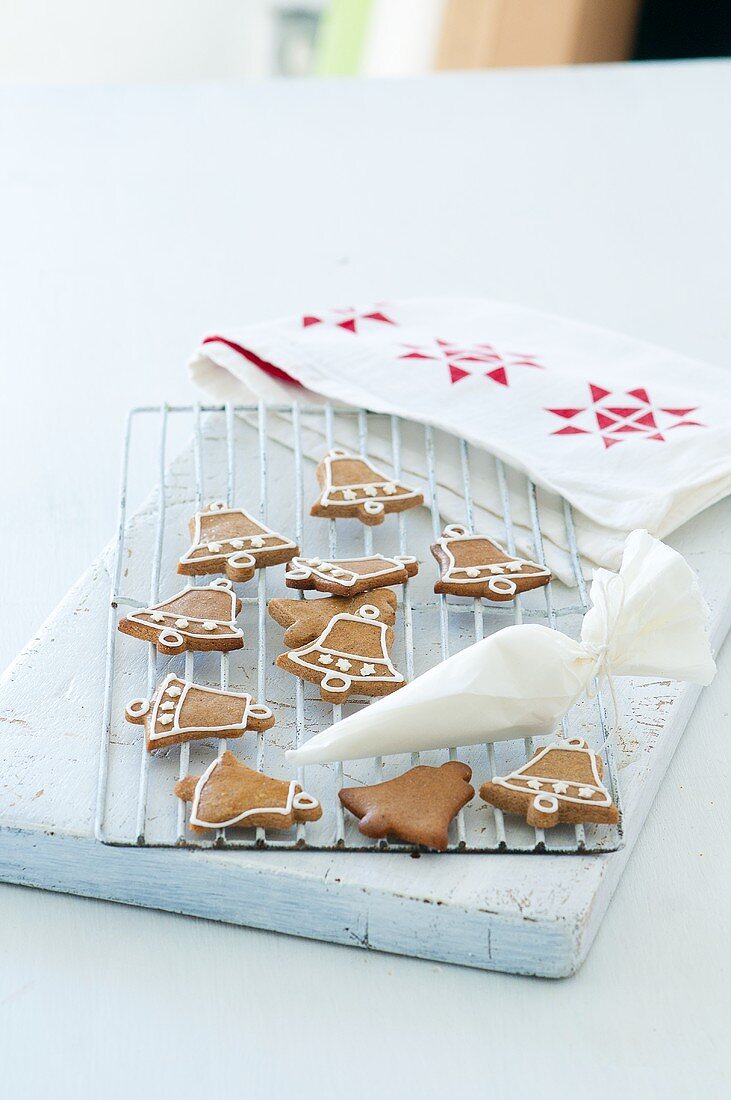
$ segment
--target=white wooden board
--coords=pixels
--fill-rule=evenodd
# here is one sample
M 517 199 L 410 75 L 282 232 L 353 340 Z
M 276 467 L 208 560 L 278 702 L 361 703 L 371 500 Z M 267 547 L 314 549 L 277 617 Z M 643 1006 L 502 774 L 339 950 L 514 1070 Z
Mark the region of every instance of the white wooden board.
M 623 851 L 601 856 L 428 855 L 415 860 L 406 855 L 303 852 L 202 852 L 108 847 L 93 840 L 93 834 L 111 548 L 85 574 L 5 676 L 0 691 L 0 761 L 2 768 L 0 850 L 0 879 L 172 910 L 337 942 L 518 973 L 560 976 L 573 972 L 585 956 L 668 763 L 699 693 L 694 687 L 663 682 L 626 683 L 621 694 L 623 717 L 619 762 L 627 841 Z M 729 546 L 718 533 L 729 530 L 730 501 L 708 511 L 671 540 L 698 570 L 713 610 L 712 637 L 717 647 L 727 632 L 731 604 L 727 565 Z M 138 760 L 140 734 L 122 721 L 123 699 L 139 693 L 142 658 L 131 653 L 115 698 L 114 738 L 124 751 L 125 738 Z M 190 452 L 185 452 L 168 477 L 171 506 L 182 514 L 190 508 Z M 152 539 L 153 511 L 150 502 L 131 520 L 139 538 L 134 543 L 144 562 L 144 538 Z M 278 504 L 278 523 L 288 528 L 287 493 Z M 169 545 L 165 566 L 170 576 L 177 546 Z M 124 784 L 111 787 L 110 797 L 124 799 Z M 181 522 L 173 540 L 186 541 Z M 122 801 L 118 812 L 128 813 L 129 801 Z

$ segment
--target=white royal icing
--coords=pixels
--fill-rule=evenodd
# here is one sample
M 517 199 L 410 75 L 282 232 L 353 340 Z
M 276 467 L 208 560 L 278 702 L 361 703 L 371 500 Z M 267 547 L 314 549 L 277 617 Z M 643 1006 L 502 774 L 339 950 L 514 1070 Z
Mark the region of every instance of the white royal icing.
M 580 738 L 570 738 L 565 740 L 556 741 L 544 747 L 527 763 L 504 777 L 493 777 L 492 782 L 509 790 L 524 793 L 540 792 L 533 801 L 534 807 L 541 812 L 554 813 L 561 802 L 577 804 L 585 803 L 590 800 L 593 806 L 608 807 L 612 805 L 611 796 L 601 782 L 598 772 L 596 754 L 592 752 Z M 552 750 L 563 750 L 583 753 L 587 759 L 593 780 L 592 784 L 580 782 L 557 780 L 551 777 L 539 776 L 526 776 L 526 769 L 536 767 Z M 543 785 L 552 790 L 552 794 L 542 790 Z M 568 793 L 575 788 L 576 794 Z
M 479 566 L 457 566 L 452 547 L 453 543 L 487 543 L 500 553 L 504 553 L 503 549 L 493 540 L 478 534 L 470 534 L 464 526 L 453 523 L 445 528 L 437 543 L 449 560 L 441 581 L 453 584 L 469 584 L 478 579 L 486 580 L 488 590 L 497 595 L 515 595 L 519 587 L 511 575 L 517 575 L 550 578 L 550 570 L 527 559 L 513 558 L 501 563 L 485 563 Z M 531 567 L 532 573 L 523 575 L 521 570 L 525 566 Z
M 364 510 L 373 515 L 377 515 L 384 511 L 384 504 L 390 501 L 413 500 L 422 496 L 420 492 L 399 486 L 369 462 L 360 456 L 349 453 L 339 448 L 333 448 L 325 455 L 322 461 L 324 468 L 324 484 L 318 504 L 324 508 L 331 508 L 335 511 L 345 508 L 351 508 L 354 502 L 362 503 Z M 373 481 L 334 486 L 333 481 L 333 464 L 341 461 L 363 461 L 373 473 Z
M 283 549 L 297 550 L 296 544 L 256 519 L 243 509 L 228 508 L 222 500 L 211 503 L 206 511 L 196 513 L 194 520 L 194 529 L 191 546 L 180 559 L 181 564 L 192 562 L 209 562 L 222 557 L 239 566 L 257 567 L 260 563 L 266 565 L 268 556 Z M 225 515 L 241 517 L 248 523 L 254 524 L 258 529 L 257 533 L 210 541 L 203 537 L 204 518 L 207 514 Z M 237 556 L 236 552 L 243 552 L 241 556 Z M 256 553 L 247 553 L 251 549 Z
M 319 637 L 311 643 L 289 652 L 287 656 L 294 664 L 311 669 L 317 666 L 304 658 L 311 656 L 316 659 L 317 664 L 328 666 L 334 662 L 338 673 L 325 669 L 321 685 L 331 692 L 345 692 L 350 690 L 353 684 L 364 682 L 403 683 L 405 679 L 394 666 L 388 653 L 386 638 L 388 627 L 380 618 L 380 611 L 375 605 L 363 604 L 356 614 L 341 613 L 334 616 Z M 357 654 L 343 652 L 328 646 L 328 639 L 333 627 L 340 622 L 350 622 L 356 624 L 371 622 L 380 630 L 380 646 L 383 657 L 362 664 L 359 672 L 352 672 L 353 663 L 358 661 Z M 378 674 L 377 669 L 383 670 Z
M 370 580 L 388 577 L 396 570 L 401 571 L 406 565 L 415 563 L 417 558 L 401 554 L 391 558 L 378 554 L 368 556 L 329 561 L 318 558 L 293 557 L 287 569 L 287 577 L 298 580 L 307 580 L 314 577 L 326 580 L 334 577 L 343 589 L 350 589 L 361 579 L 366 578 Z M 382 566 L 366 573 L 359 573 L 342 565 L 342 561 L 376 563 Z M 391 578 L 388 583 L 400 583 Z
M 151 744 L 158 739 L 185 734 L 200 737 L 246 732 L 250 719 L 267 720 L 272 717 L 272 711 L 263 704 L 255 703 L 249 693 L 239 693 L 198 684 L 170 673 L 161 684 L 153 701 L 149 726 L 148 739 Z M 241 704 L 241 718 L 238 722 L 208 726 L 196 725 L 181 725 L 181 715 L 188 696 L 192 689 L 209 697 L 234 699 Z M 147 705 L 147 709 L 138 713 L 146 713 L 150 708 L 149 700 L 143 700 Z M 172 728 L 156 730 L 158 725 Z M 127 708 L 128 712 L 134 704 L 130 703 Z M 171 702 L 168 697 L 172 697 L 177 701 Z
M 236 598 L 231 581 L 226 578 L 219 578 L 205 586 L 197 586 L 189 585 L 161 603 L 151 607 L 138 609 L 127 617 L 127 621 L 158 631 L 157 641 L 169 648 L 180 649 L 184 644 L 186 637 L 190 639 L 201 639 L 207 637 L 210 632 L 219 628 L 224 631 L 221 638 L 242 637 L 244 632 L 236 626 Z M 204 619 L 190 615 L 186 616 L 164 611 L 168 605 L 181 599 L 188 593 L 200 593 L 209 590 L 228 592 L 230 603 L 229 619 L 216 620 Z
M 207 781 L 216 767 L 220 764 L 222 758 L 220 757 L 212 762 L 197 782 L 190 813 L 190 825 L 206 828 L 223 828 L 235 826 L 248 818 L 264 814 L 276 814 L 286 818 L 293 810 L 302 810 L 313 809 L 320 805 L 318 800 L 303 791 L 296 792 L 297 783 L 293 780 L 289 782 L 286 801 L 284 806 L 271 806 L 251 807 L 226 821 L 210 822 L 199 816 L 199 806 L 203 790 Z

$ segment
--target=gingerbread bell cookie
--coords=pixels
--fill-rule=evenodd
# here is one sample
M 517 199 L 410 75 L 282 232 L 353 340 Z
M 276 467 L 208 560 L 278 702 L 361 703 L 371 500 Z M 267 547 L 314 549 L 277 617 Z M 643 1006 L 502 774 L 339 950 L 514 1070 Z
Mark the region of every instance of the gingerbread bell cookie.
M 456 815 L 474 796 L 474 789 L 469 783 L 472 773 L 470 767 L 458 761 L 450 761 L 438 767 L 420 765 L 392 780 L 369 786 L 345 788 L 338 793 L 344 807 L 360 819 L 359 831 L 368 837 L 383 838 L 391 836 L 407 842 L 442 851 L 448 847 L 448 831 L 450 823 Z
M 275 721 L 271 710 L 264 705 L 257 704 L 251 695 L 203 686 L 170 674 L 161 683 L 151 699 L 141 698 L 133 700 L 127 705 L 125 715 L 128 722 L 145 725 L 147 751 L 193 740 L 216 737 L 233 738 L 242 736 L 247 731 L 262 732 L 272 727 Z
M 188 586 L 165 601 L 136 611 L 120 620 L 118 630 L 131 636 L 154 643 L 161 654 L 173 655 L 186 651 L 228 651 L 243 648 L 243 632 L 236 625 L 236 617 L 241 612 L 242 603 L 233 592 L 231 579 L 220 578 L 208 585 L 198 587 Z
M 578 824 L 582 823 L 615 824 L 619 821 L 619 812 L 609 793 L 602 783 L 603 768 L 601 760 L 581 738 L 571 738 L 555 742 L 538 750 L 526 764 L 505 776 L 495 777 L 481 786 L 480 795 L 487 802 L 507 812 L 524 816 L 529 825 L 539 828 L 550 828 L 560 823 Z
M 505 553 L 499 545 L 487 537 L 470 533 L 462 525 L 448 525 L 438 541 L 431 546 L 431 550 L 441 569 L 441 575 L 434 587 L 435 593 L 485 598 L 494 601 L 506 601 L 523 592 L 546 585 L 551 579 L 550 571 L 534 562 Z
M 368 525 L 377 525 L 383 522 L 386 514 L 405 510 L 423 504 L 423 494 L 402 485 L 374 467 L 362 458 L 337 448 L 329 451 L 318 465 L 316 472 L 321 491 L 320 497 L 311 507 L 311 515 L 326 518 L 353 517 Z
M 361 606 L 356 614 L 341 613 L 334 615 L 320 635 L 311 642 L 276 658 L 277 666 L 305 680 L 319 684 L 321 700 L 332 703 L 343 703 L 350 695 L 383 696 L 399 688 L 406 682 L 393 664 L 388 653 L 393 641 L 393 630 L 381 619 L 379 607 L 366 603 Z
M 322 808 L 318 800 L 305 793 L 297 782 L 273 778 L 256 771 L 239 761 L 232 752 L 226 751 L 211 764 L 202 776 L 188 776 L 178 781 L 174 792 L 181 800 L 192 803 L 189 821 L 191 829 L 196 832 L 227 827 L 258 828 L 273 830 L 287 830 L 297 823 L 318 820 L 322 815 Z
M 404 583 L 418 572 L 418 564 L 414 557 L 400 555 L 392 558 L 377 554 L 365 557 L 342 559 L 331 559 L 295 557 L 287 566 L 285 580 L 288 587 L 303 590 L 316 590 L 342 596 L 350 596 L 391 585 Z
M 287 562 L 300 551 L 295 543 L 256 520 L 246 510 L 229 508 L 221 501 L 210 504 L 205 511 L 197 513 L 189 523 L 192 545 L 178 562 L 178 573 L 186 575 L 202 575 L 223 572 L 233 581 L 244 582 L 252 578 L 256 569 Z
M 269 601 L 268 607 L 269 613 L 281 626 L 285 627 L 284 644 L 290 647 L 301 646 L 319 636 L 334 616 L 341 613 L 356 615 L 364 604 L 371 604 L 378 608 L 380 620 L 390 626 L 394 625 L 397 601 L 395 593 L 390 589 L 381 589 L 349 598 L 330 595 L 307 599 L 274 599 Z

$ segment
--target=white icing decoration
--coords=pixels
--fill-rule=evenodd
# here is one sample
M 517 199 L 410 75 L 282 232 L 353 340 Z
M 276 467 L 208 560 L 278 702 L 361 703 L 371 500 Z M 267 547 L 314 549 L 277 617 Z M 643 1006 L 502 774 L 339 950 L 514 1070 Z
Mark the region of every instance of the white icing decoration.
M 611 797 L 599 778 L 596 755 L 589 749 L 581 738 L 571 738 L 551 743 L 543 748 L 524 766 L 503 777 L 493 777 L 492 782 L 509 790 L 527 793 L 537 789 L 543 784 L 553 789 L 555 795 L 549 795 L 545 792 L 537 795 L 533 805 L 538 809 L 547 812 L 555 812 L 561 802 L 580 804 L 591 799 L 594 806 L 607 807 L 612 805 Z M 541 762 L 551 750 L 560 750 L 584 753 L 594 785 L 586 783 L 579 784 L 544 776 L 526 778 L 525 769 Z M 554 808 L 550 810 L 537 803 L 539 799 L 553 800 Z M 576 796 L 569 793 L 572 787 L 576 787 Z
M 295 543 L 267 527 L 243 509 L 228 508 L 223 502 L 213 502 L 206 512 L 197 512 L 194 518 L 194 529 L 191 546 L 180 559 L 181 566 L 193 561 L 200 563 L 214 560 L 222 555 L 230 561 L 234 552 L 242 550 L 248 542 L 256 551 L 256 557 L 251 559 L 250 565 L 266 566 L 270 555 L 283 549 L 297 550 Z M 203 538 L 203 519 L 211 513 L 235 517 L 245 525 L 254 524 L 259 530 L 258 534 L 209 541 Z M 249 565 L 248 561 L 244 560 L 233 564 Z
M 322 461 L 325 475 L 325 482 L 318 504 L 324 508 L 332 508 L 335 512 L 339 508 L 351 508 L 353 501 L 363 500 L 363 509 L 372 515 L 377 515 L 384 511 L 384 502 L 391 500 L 415 500 L 423 495 L 420 492 L 399 486 L 364 459 L 338 448 L 333 448 L 324 457 Z M 337 486 L 333 485 L 333 463 L 339 460 L 365 462 L 373 473 L 373 481 L 368 483 L 355 483 Z
M 191 681 L 178 679 L 174 674 L 170 674 L 160 687 L 158 695 L 155 701 L 148 736 L 149 742 L 184 734 L 201 738 L 213 735 L 221 736 L 230 733 L 238 733 L 247 731 L 250 716 L 259 721 L 271 719 L 272 711 L 263 704 L 255 704 L 250 694 L 229 691 L 196 684 Z M 180 726 L 179 719 L 188 696 L 191 691 L 208 696 L 230 700 L 235 700 L 241 704 L 241 718 L 238 722 L 209 726 L 191 725 L 189 721 L 184 727 Z M 161 732 L 155 733 L 156 724 L 172 727 Z M 176 704 L 168 703 L 164 697 L 172 695 L 178 699 Z M 175 713 L 169 713 L 173 707 Z
M 313 809 L 319 806 L 318 800 L 304 792 L 296 792 L 297 783 L 292 779 L 289 784 L 285 806 L 273 807 L 268 806 L 258 807 L 252 807 L 225 821 L 217 822 L 209 822 L 199 817 L 198 812 L 201 797 L 205 784 L 213 771 L 221 762 L 220 756 L 207 768 L 196 784 L 190 815 L 190 824 L 205 828 L 223 828 L 235 826 L 247 818 L 263 814 L 277 814 L 285 817 L 289 815 L 293 808 L 302 810 L 307 809 Z
M 174 624 L 177 628 L 181 628 L 181 629 L 189 627 L 189 620 L 184 617 L 176 619 Z
M 510 596 L 514 595 L 517 590 L 517 586 L 515 582 L 506 577 L 492 577 L 488 582 L 488 589 L 496 594 L 506 594 Z
M 479 578 L 483 569 L 492 575 L 486 579 L 488 591 L 496 595 L 513 597 L 518 589 L 518 585 L 508 574 L 518 574 L 534 577 L 551 578 L 550 570 L 526 559 L 513 558 L 501 563 L 485 563 L 480 566 L 458 566 L 451 545 L 456 542 L 488 544 L 500 553 L 504 553 L 501 547 L 493 540 L 479 534 L 470 534 L 463 525 L 448 525 L 436 543 L 447 556 L 447 565 L 442 574 L 442 581 L 454 585 L 467 584 Z M 530 574 L 522 574 L 523 567 L 530 567 Z
M 360 580 L 366 578 L 371 581 L 384 578 L 389 578 L 383 583 L 402 583 L 391 575 L 395 570 L 401 572 L 407 565 L 416 564 L 416 557 L 405 555 L 398 555 L 390 559 L 380 554 L 362 557 L 339 559 L 341 561 L 375 564 L 383 563 L 383 567 L 362 573 L 327 560 L 317 558 L 309 559 L 298 557 L 293 558 L 287 567 L 287 576 L 294 580 L 308 580 L 319 575 L 325 580 L 329 580 L 331 576 L 337 579 L 338 584 L 345 593 Z
M 389 656 L 386 642 L 387 626 L 380 619 L 380 612 L 376 606 L 366 604 L 361 607 L 356 615 L 341 613 L 335 615 L 317 639 L 310 643 L 288 653 L 288 657 L 294 664 L 307 668 L 334 664 L 341 674 L 325 669 L 320 686 L 333 693 L 349 691 L 354 683 L 363 682 L 403 683 L 404 679 L 394 666 Z M 380 633 L 379 641 L 382 658 L 375 658 L 363 663 L 359 673 L 351 673 L 353 662 L 358 660 L 357 655 L 337 650 L 328 645 L 328 639 L 335 625 L 340 622 L 359 624 L 371 623 Z
M 129 615 L 126 621 L 138 624 L 158 631 L 157 642 L 169 648 L 179 650 L 183 647 L 186 637 L 192 640 L 206 638 L 210 631 L 220 628 L 225 632 L 221 638 L 242 638 L 242 630 L 236 626 L 236 598 L 231 580 L 225 578 L 219 578 L 208 585 L 198 587 L 190 585 L 155 607 L 141 609 Z M 185 636 L 171 626 L 159 626 L 167 620 L 164 610 L 169 604 L 178 601 L 192 593 L 198 594 L 205 591 L 227 592 L 229 596 L 229 619 L 206 620 L 190 615 L 186 618 Z M 184 616 L 175 620 L 176 625 L 184 620 Z M 144 616 L 150 616 L 151 621 Z
M 553 814 L 558 810 L 559 806 L 558 799 L 553 795 L 548 794 L 544 792 L 536 795 L 533 801 L 533 807 L 540 812 L 548 814 Z
M 138 698 L 131 701 L 126 708 L 126 713 L 128 717 L 136 718 L 141 717 L 148 713 L 150 709 L 150 701 L 145 698 Z

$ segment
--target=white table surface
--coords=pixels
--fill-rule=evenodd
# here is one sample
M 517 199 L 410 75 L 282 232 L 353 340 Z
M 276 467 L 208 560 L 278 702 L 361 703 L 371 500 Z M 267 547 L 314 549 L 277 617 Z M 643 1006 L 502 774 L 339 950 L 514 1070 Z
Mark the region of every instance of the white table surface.
M 408 83 L 333 82 L 4 90 L 0 91 L 0 366 L 5 413 L 0 441 L 2 623 L 0 665 L 8 663 L 112 532 L 122 419 L 128 405 L 193 397 L 183 365 L 199 336 L 217 326 L 316 306 L 429 294 L 490 295 L 608 325 L 723 364 L 731 355 L 728 303 L 731 152 L 726 139 L 731 63 L 720 62 L 445 76 Z M 469 1087 L 478 1094 L 522 1095 L 539 1079 L 541 1095 L 677 1097 L 719 1096 L 730 1086 L 726 1064 L 729 969 L 728 751 L 730 646 L 685 735 L 588 961 L 575 978 L 553 983 L 461 969 L 0 885 L 0 1059 L 4 1092 L 21 1097 L 225 1095 L 441 1096 Z

